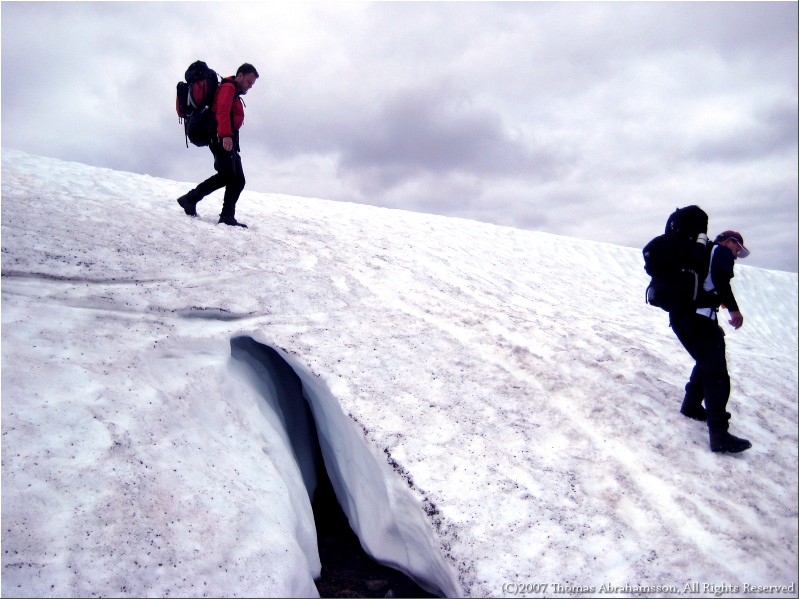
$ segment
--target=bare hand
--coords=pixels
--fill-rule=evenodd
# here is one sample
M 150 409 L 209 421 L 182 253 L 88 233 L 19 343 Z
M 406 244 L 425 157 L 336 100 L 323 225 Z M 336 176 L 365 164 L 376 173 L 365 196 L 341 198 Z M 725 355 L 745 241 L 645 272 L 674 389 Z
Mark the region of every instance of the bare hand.
M 224 137 L 222 140 L 222 145 L 225 151 L 229 152 L 233 150 L 233 141 L 231 137 Z
M 729 324 L 733 326 L 735 330 L 738 329 L 742 326 L 744 318 L 742 314 L 738 310 L 729 312 L 730 317 Z

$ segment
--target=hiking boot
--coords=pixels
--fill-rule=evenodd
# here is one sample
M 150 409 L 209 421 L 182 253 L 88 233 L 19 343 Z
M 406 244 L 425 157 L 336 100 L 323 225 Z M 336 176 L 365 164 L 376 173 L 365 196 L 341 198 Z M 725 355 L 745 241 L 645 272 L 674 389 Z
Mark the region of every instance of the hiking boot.
M 198 216 L 196 209 L 197 200 L 195 199 L 195 195 L 193 191 L 190 192 L 181 197 L 177 199 L 177 203 L 183 208 L 185 213 L 190 216 L 194 217 Z
M 236 226 L 240 227 L 247 228 L 247 225 L 236 220 L 235 217 L 225 217 L 221 216 L 217 224 L 225 224 L 231 226 Z
M 751 442 L 745 439 L 739 438 L 725 431 L 716 433 L 710 433 L 710 447 L 712 452 L 721 452 L 738 453 L 746 450 L 752 447 Z
M 683 402 L 682 407 L 681 405 L 680 413 L 687 417 L 698 421 L 705 422 L 707 418 L 705 407 L 700 404 L 698 405 L 693 405 Z

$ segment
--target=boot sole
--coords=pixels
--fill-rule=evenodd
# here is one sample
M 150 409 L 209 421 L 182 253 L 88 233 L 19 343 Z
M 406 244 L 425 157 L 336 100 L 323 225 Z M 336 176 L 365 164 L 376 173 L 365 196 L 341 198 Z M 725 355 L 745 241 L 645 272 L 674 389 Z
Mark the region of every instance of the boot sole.
M 734 447 L 727 446 L 723 446 L 719 448 L 711 448 L 711 451 L 717 453 L 740 453 L 752 447 L 751 442 L 745 446 L 732 446 Z
M 706 415 L 702 414 L 691 414 L 684 412 L 679 412 L 684 416 L 691 419 L 702 422 L 706 422 Z

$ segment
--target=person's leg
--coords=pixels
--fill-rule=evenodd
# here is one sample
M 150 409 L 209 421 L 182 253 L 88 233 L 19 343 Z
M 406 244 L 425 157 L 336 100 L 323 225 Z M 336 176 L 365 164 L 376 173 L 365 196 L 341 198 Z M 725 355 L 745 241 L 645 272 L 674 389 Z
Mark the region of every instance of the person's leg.
M 235 217 L 235 208 L 239 197 L 245 185 L 245 178 L 243 172 L 240 155 L 236 152 L 231 152 L 224 156 L 220 157 L 220 164 L 225 170 L 227 177 L 227 183 L 219 222 L 224 222 L 227 224 L 237 224 Z
M 701 379 L 711 448 L 714 451 L 740 452 L 751 447 L 751 443 L 744 439 L 740 439 L 728 433 L 729 415 L 726 411 L 730 393 L 730 379 L 727 369 L 724 334 L 716 321 L 700 315 L 688 314 L 671 317 L 672 328 L 680 341 L 697 363 L 685 392 L 697 393 L 696 385 Z
M 685 387 L 685 395 L 680 410 L 682 414 L 690 418 L 701 421 L 706 421 L 706 411 L 702 403 L 704 399 L 704 380 L 703 371 L 696 364 L 693 369 L 689 380 Z
M 697 420 L 705 420 L 705 410 L 702 404 L 704 397 L 704 379 L 703 368 L 699 366 L 701 342 L 696 333 L 696 321 L 697 315 L 693 313 L 670 313 L 670 324 L 673 331 L 683 346 L 696 363 L 685 387 L 685 396 L 680 410 L 682 414 Z
M 729 424 L 729 415 L 726 411 L 731 389 L 731 385 L 726 362 L 726 348 L 723 331 L 715 321 L 701 323 L 698 332 L 701 339 L 698 364 L 703 372 L 704 380 L 705 404 L 707 415 L 707 423 L 711 450 L 715 452 L 727 452 L 736 453 L 751 448 L 752 444 L 748 440 L 736 437 L 728 432 Z
M 209 147 L 214 157 L 214 167 L 217 173 L 208 178 L 186 194 L 177 199 L 180 206 L 184 208 L 185 213 L 191 216 L 197 216 L 196 210 L 196 206 L 203 198 L 217 190 L 226 186 L 228 178 L 227 174 L 220 171 L 217 165 L 219 161 L 218 154 L 224 151 L 219 144 L 212 143 Z

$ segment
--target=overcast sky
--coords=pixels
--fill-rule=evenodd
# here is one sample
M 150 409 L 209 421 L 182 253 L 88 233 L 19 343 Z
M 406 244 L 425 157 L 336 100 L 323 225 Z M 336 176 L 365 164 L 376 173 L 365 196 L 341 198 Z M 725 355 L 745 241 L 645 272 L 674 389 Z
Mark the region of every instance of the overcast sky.
M 697 203 L 709 213 L 711 235 L 730 228 L 740 230 L 753 253 L 744 264 L 797 272 L 797 89 L 797 2 L 617 2 L 405 3 L 2 2 L 2 146 L 32 153 L 195 183 L 213 173 L 210 151 L 186 146 L 174 107 L 175 86 L 191 62 L 201 58 L 223 75 L 231 75 L 242 62 L 252 62 L 262 75 L 246 98 L 246 119 L 240 136 L 247 189 L 370 204 L 454 216 L 639 248 L 660 231 L 674 207 Z M 246 195 L 236 211 L 246 222 Z

